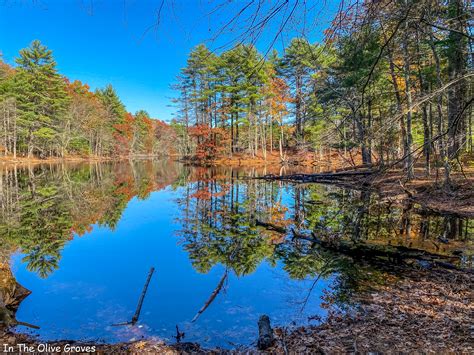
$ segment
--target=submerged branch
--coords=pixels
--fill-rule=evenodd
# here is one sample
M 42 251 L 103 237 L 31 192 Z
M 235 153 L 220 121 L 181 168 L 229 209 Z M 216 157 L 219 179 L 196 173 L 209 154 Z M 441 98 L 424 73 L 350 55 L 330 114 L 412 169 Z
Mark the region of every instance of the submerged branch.
M 34 329 L 40 329 L 40 327 L 36 325 L 29 323 L 21 321 L 16 321 L 16 324 L 14 325 L 19 325 L 27 327 Z
M 132 319 L 132 324 L 134 324 L 138 321 L 141 310 L 146 293 L 152 276 L 154 272 L 154 267 L 151 267 L 148 276 L 138 303 L 136 311 Z
M 293 238 L 306 240 L 314 243 L 328 250 L 343 254 L 352 257 L 359 259 L 365 258 L 369 259 L 382 258 L 395 261 L 400 262 L 406 259 L 413 259 L 425 262 L 441 267 L 449 269 L 460 269 L 455 265 L 451 261 L 459 260 L 459 256 L 450 256 L 432 253 L 423 250 L 401 246 L 387 246 L 372 245 L 365 243 L 355 243 L 347 241 L 330 242 L 319 238 L 313 233 L 311 237 L 298 233 L 292 229 L 293 234 Z M 466 270 L 469 272 L 472 270 Z
M 285 228 L 271 223 L 265 222 L 258 220 L 255 221 L 256 225 L 257 226 L 261 226 L 269 230 L 275 231 L 281 233 L 286 233 L 286 229 Z
M 220 292 L 228 275 L 228 270 L 226 269 L 217 286 L 212 293 L 209 298 L 203 306 L 197 313 L 194 317 L 191 322 L 195 322 L 200 316 L 211 304 Z
M 131 320 L 132 321 L 119 323 L 112 324 L 113 326 L 134 325 L 136 324 L 139 318 L 140 314 L 147 291 L 150 282 L 155 269 L 151 267 L 145 283 L 141 294 L 139 299 L 135 313 Z

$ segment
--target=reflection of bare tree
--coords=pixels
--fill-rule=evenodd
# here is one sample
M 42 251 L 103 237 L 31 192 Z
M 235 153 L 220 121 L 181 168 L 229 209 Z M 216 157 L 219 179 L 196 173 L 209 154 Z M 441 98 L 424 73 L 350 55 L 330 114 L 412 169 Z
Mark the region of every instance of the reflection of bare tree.
M 328 276 L 328 271 L 330 275 L 331 273 L 335 271 L 327 266 L 330 264 L 330 261 L 326 261 L 323 265 L 320 270 L 318 276 L 316 277 L 308 290 L 307 294 L 302 302 L 300 313 L 304 313 L 303 312 L 312 293 L 316 285 L 321 278 L 321 277 L 325 277 Z
M 201 314 L 205 312 L 205 310 L 209 307 L 220 292 L 222 289 L 224 285 L 224 283 L 227 279 L 228 275 L 228 270 L 226 269 L 222 276 L 213 292 L 212 292 L 210 296 L 203 306 L 197 313 L 194 317 L 191 322 L 196 322 L 201 315 Z
M 0 197 L 1 219 L 11 224 L 16 223 L 19 217 L 18 212 L 19 206 L 19 202 L 20 194 L 19 196 L 18 174 L 18 170 L 15 165 L 12 169 L 8 169 L 5 167 L 1 173 L 0 171 Z

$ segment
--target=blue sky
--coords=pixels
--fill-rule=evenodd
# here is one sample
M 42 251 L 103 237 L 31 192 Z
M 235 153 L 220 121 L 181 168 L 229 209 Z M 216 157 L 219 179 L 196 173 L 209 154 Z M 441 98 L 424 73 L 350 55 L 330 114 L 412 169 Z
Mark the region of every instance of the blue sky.
M 165 0 L 161 13 L 159 27 L 154 26 L 162 0 L 0 0 L 0 50 L 5 61 L 12 64 L 20 49 L 28 46 L 32 40 L 39 39 L 53 51 L 60 73 L 73 80 L 77 79 L 88 84 L 94 89 L 110 83 L 114 86 L 130 112 L 145 109 L 155 118 L 169 121 L 174 111 L 170 98 L 176 95 L 170 87 L 179 71 L 185 64 L 188 53 L 195 45 L 206 41 L 210 47 L 217 50 L 224 44 L 230 43 L 242 29 L 241 25 L 230 27 L 214 41 L 209 41 L 235 11 L 247 3 L 242 0 L 237 0 L 229 4 L 226 0 Z M 311 30 L 311 40 L 320 41 L 322 32 L 334 14 L 337 1 L 332 5 L 315 9 L 313 18 L 317 19 Z M 276 23 L 269 25 L 256 44 L 264 53 L 273 41 Z M 297 32 L 289 31 L 274 44 L 279 50 Z M 227 5 L 210 15 L 219 2 Z

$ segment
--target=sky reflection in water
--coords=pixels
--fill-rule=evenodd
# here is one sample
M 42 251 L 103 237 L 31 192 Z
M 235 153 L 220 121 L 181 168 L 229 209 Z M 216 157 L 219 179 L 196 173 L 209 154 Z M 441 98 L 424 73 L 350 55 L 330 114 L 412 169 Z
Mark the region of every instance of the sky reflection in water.
M 420 214 L 413 206 L 397 207 L 381 203 L 377 194 L 322 185 L 294 186 L 241 178 L 273 171 L 190 168 L 175 163 L 142 161 L 136 162 L 62 166 L 47 166 L 3 172 L 1 194 L 3 206 L 0 234 L 4 251 L 22 250 L 12 256 L 12 269 L 17 281 L 33 292 L 21 304 L 16 316 L 18 320 L 38 325 L 42 329 L 34 332 L 44 340 L 62 339 L 93 340 L 115 342 L 156 336 L 172 342 L 176 324 L 186 335 L 183 341 L 198 341 L 205 346 L 232 346 L 236 344 L 249 344 L 257 338 L 257 319 L 262 314 L 268 314 L 273 324 L 283 325 L 307 323 L 309 316 L 324 316 L 326 311 L 322 304 L 329 301 L 343 307 L 360 288 L 358 280 L 378 277 L 376 271 L 361 270 L 350 260 L 313 247 L 307 242 L 289 240 L 285 235 L 256 226 L 257 220 L 273 223 L 281 227 L 313 231 L 319 235 L 335 235 L 355 241 L 380 242 L 426 249 L 438 248 L 437 252 L 448 253 L 466 244 L 472 246 L 473 222 L 454 217 Z M 112 326 L 112 324 L 131 321 L 150 266 L 156 269 L 149 287 L 138 324 L 134 326 Z M 217 287 L 227 269 L 229 276 L 219 294 L 195 323 L 190 322 Z M 448 243 L 436 242 L 441 235 Z
M 42 327 L 34 333 L 46 340 L 59 339 L 79 339 L 111 341 L 124 341 L 145 336 L 157 336 L 172 341 L 176 325 L 186 333 L 185 341 L 199 341 L 208 345 L 230 346 L 229 342 L 248 344 L 256 338 L 258 316 L 267 313 L 275 324 L 287 324 L 293 321 L 300 323 L 306 321 L 308 315 L 325 314 L 319 306 L 322 289 L 328 285 L 329 280 L 320 280 L 303 311 L 301 304 L 313 279 L 293 281 L 283 269 L 281 261 L 273 265 L 266 261 L 260 262 L 255 271 L 237 277 L 232 271 L 222 291 L 211 305 L 194 324 L 189 322 L 203 305 L 217 285 L 226 267 L 217 262 L 207 273 L 197 272 L 180 242 L 183 238 L 176 233 L 184 228 L 181 222 L 182 210 L 176 201 L 186 192 L 184 186 L 174 189 L 167 187 L 142 200 L 135 197 L 129 202 L 114 231 L 104 226 L 94 225 L 91 231 L 66 243 L 62 251 L 58 269 L 53 271 L 45 278 L 41 278 L 38 273 L 27 269 L 27 263 L 22 262 L 23 254 L 16 254 L 13 258 L 13 270 L 18 282 L 32 291 L 31 295 L 23 301 L 16 317 Z M 152 265 L 156 268 L 143 306 L 139 323 L 134 327 L 115 327 L 111 324 L 131 320 L 148 271 Z M 282 199 L 288 202 L 291 198 L 291 191 L 282 191 Z

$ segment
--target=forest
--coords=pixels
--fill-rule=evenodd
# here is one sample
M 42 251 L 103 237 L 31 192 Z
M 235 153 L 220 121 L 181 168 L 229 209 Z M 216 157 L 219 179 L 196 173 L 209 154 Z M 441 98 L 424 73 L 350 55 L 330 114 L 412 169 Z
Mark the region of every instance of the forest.
M 311 43 L 306 37 L 295 37 L 280 54 L 274 49 L 262 54 L 252 43 L 241 43 L 218 54 L 201 44 L 194 48 L 173 87 L 178 95 L 174 100 L 177 116 L 169 123 L 150 118 L 146 111 L 128 112 L 111 85 L 91 92 L 87 84 L 69 80 L 58 73 L 52 52 L 36 40 L 20 52 L 13 67 L 0 62 L 0 103 L 2 115 L 2 153 L 6 156 L 64 157 L 70 155 L 106 157 L 125 157 L 141 155 L 173 156 L 198 164 L 211 164 L 217 159 L 237 155 L 246 159 L 273 160 L 287 165 L 297 153 L 306 154 L 306 160 L 330 160 L 335 151 L 346 165 L 373 164 L 385 168 L 402 167 L 409 179 L 413 178 L 415 166 L 422 166 L 427 177 L 435 170 L 449 186 L 451 170 L 461 170 L 463 162 L 471 160 L 473 149 L 472 114 L 473 90 L 473 60 L 472 11 L 460 0 L 441 2 L 425 0 L 413 3 L 368 3 L 338 12 L 322 43 Z
M 473 154 L 472 112 L 473 92 L 473 61 L 472 10 L 459 0 L 445 2 L 436 1 L 402 2 L 368 2 L 339 13 L 322 43 L 312 43 L 305 38 L 294 38 L 280 55 L 276 50 L 261 54 L 253 44 L 241 44 L 219 54 L 200 44 L 191 52 L 175 86 L 181 94 L 177 102 L 179 109 L 178 118 L 173 124 L 179 127 L 180 154 L 200 160 L 210 160 L 219 155 L 243 154 L 264 159 L 274 151 L 282 162 L 287 162 L 295 151 L 317 152 L 321 157 L 325 152 L 336 151 L 343 155 L 348 165 L 363 164 L 376 164 L 387 167 L 402 166 L 409 179 L 414 177 L 414 166 L 422 166 L 426 175 L 442 169 L 446 183 L 453 169 L 459 169 L 464 158 Z
M 33 158 L 64 157 L 74 155 L 79 156 L 120 157 L 159 154 L 155 132 L 165 123 L 152 119 L 146 111 L 141 110 L 133 114 L 129 114 L 111 84 L 92 92 L 88 85 L 76 80 L 72 82 L 58 73 L 52 51 L 35 39 L 29 47 L 21 50 L 13 68 L 0 60 L 0 107 L 2 120 L 1 125 L 1 152 L 4 156 Z

